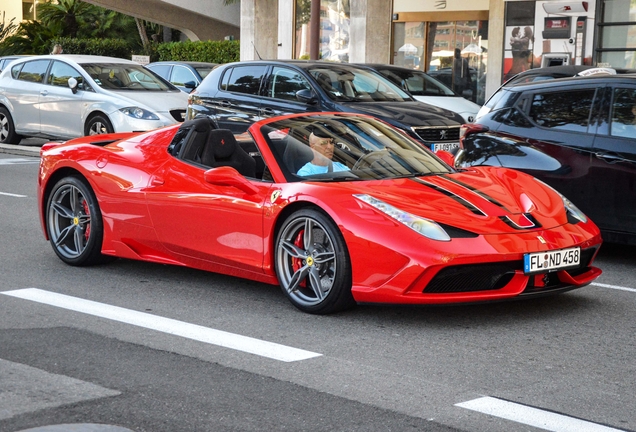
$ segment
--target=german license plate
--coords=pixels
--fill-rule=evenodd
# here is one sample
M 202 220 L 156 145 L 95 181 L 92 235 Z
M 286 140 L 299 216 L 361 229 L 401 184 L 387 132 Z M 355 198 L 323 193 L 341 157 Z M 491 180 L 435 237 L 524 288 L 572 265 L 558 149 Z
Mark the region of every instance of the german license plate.
M 576 267 L 580 265 L 580 248 L 578 247 L 560 250 L 530 253 L 524 255 L 524 273 L 528 274 L 555 271 L 567 268 Z
M 434 152 L 441 150 L 449 152 L 452 152 L 454 149 L 459 148 L 459 143 L 434 143 L 436 144 L 431 144 L 431 150 Z

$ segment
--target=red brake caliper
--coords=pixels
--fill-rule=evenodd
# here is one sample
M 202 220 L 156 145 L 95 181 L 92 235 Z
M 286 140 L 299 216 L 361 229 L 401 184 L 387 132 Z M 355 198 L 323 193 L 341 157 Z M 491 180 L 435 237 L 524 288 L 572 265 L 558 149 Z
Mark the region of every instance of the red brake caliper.
M 294 245 L 304 250 L 303 240 L 304 236 L 304 230 L 301 230 L 294 241 Z M 294 272 L 298 271 L 303 265 L 302 259 L 298 258 L 292 258 L 292 267 Z M 307 287 L 304 279 L 298 285 L 302 287 Z
M 86 200 L 83 200 L 82 204 L 84 209 L 84 213 L 88 216 L 90 216 L 90 212 L 89 207 Z M 86 240 L 88 241 L 90 234 L 90 232 L 91 226 L 89 222 L 86 228 L 85 233 L 84 235 Z

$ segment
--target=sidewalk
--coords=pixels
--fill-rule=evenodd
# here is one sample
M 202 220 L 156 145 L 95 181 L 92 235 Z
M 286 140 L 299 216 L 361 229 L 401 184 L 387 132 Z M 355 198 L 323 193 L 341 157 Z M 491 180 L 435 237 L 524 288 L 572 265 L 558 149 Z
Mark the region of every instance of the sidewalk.
M 37 139 L 28 139 L 24 140 L 25 145 L 0 144 L 0 153 L 4 153 L 25 156 L 39 157 L 40 149 L 42 144 L 48 142 L 47 140 Z

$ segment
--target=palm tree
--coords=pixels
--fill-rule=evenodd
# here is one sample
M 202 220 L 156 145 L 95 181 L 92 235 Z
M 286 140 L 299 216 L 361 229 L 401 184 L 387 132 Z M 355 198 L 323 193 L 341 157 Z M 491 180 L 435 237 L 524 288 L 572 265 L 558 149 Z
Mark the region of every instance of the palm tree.
M 80 0 L 58 0 L 58 3 L 48 2 L 39 5 L 38 12 L 38 17 L 46 27 L 51 23 L 63 23 L 62 36 L 76 38 L 81 24 L 91 21 L 90 18 L 94 11 L 92 5 Z

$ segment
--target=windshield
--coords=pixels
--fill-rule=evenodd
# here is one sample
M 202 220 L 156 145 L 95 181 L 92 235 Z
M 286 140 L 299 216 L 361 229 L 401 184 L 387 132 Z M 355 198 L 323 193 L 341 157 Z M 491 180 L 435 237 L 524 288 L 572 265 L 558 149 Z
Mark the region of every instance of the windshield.
M 318 84 L 328 95 L 332 99 L 336 101 L 357 102 L 382 101 L 396 101 L 400 102 L 412 100 L 410 96 L 398 87 L 379 74 L 365 69 L 359 69 L 348 67 L 342 67 L 330 64 L 330 65 L 311 67 L 308 71 Z
M 91 64 L 81 64 L 84 69 L 93 79 L 97 85 L 105 89 L 110 90 L 151 91 L 164 91 L 173 90 L 173 88 L 158 78 L 148 70 L 140 65 L 111 63 L 93 63 Z
M 364 116 L 356 116 L 335 114 L 298 117 L 272 122 L 261 127 L 260 132 L 265 138 L 288 181 L 314 180 L 329 181 L 376 180 L 419 176 L 454 172 L 451 168 L 426 149 L 403 133 L 378 120 Z
M 214 66 L 194 66 L 195 70 L 198 72 L 201 77 L 201 78 L 205 78 L 212 70 Z
M 455 92 L 439 81 L 422 72 L 398 71 L 387 69 L 380 69 L 379 72 L 414 96 L 456 96 Z

